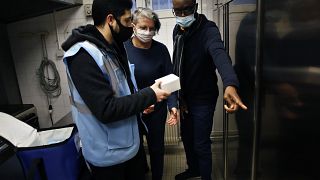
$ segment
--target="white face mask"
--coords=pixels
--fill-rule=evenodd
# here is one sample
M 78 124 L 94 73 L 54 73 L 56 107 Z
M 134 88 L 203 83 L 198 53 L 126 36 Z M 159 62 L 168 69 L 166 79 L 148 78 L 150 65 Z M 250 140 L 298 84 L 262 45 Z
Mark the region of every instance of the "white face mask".
M 176 19 L 176 23 L 182 27 L 184 28 L 189 27 L 190 27 L 195 20 L 196 20 L 194 14 L 191 14 L 191 15 L 183 17 L 181 17 L 177 16 Z
M 145 43 L 148 42 L 150 42 L 155 34 L 155 31 L 152 31 L 144 30 L 136 28 L 134 32 L 134 35 L 141 41 Z

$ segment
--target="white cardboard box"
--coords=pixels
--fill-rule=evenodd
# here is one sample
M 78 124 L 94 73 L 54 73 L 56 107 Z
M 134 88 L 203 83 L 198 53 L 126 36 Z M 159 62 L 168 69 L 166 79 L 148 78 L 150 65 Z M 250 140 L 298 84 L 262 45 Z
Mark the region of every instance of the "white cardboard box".
M 171 93 L 181 89 L 180 85 L 180 81 L 179 77 L 173 74 L 169 74 L 169 75 L 163 77 L 156 80 L 155 80 L 156 82 L 161 81 L 160 89 L 166 90 L 167 91 Z

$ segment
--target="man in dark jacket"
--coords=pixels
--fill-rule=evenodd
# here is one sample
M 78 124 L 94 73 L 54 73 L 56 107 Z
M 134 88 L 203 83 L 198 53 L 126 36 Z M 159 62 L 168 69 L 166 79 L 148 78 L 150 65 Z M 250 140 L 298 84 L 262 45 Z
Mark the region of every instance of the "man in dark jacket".
M 188 168 L 186 171 L 176 175 L 175 179 L 186 179 L 192 177 L 201 176 L 202 180 L 211 180 L 212 165 L 211 144 L 210 136 L 213 125 L 213 119 L 214 111 L 218 95 L 217 77 L 215 71 L 217 69 L 223 82 L 224 90 L 224 98 L 228 104 L 224 106 L 226 111 L 231 113 L 237 111 L 239 106 L 243 109 L 247 109 L 237 94 L 237 88 L 239 85 L 237 77 L 233 69 L 231 61 L 224 48 L 219 31 L 214 22 L 210 21 L 203 15 L 197 13 L 197 9 L 198 5 L 195 0 L 173 0 L 173 12 L 176 17 L 176 25 L 173 32 L 174 48 L 173 58 L 174 68 L 174 72 L 180 77 L 181 85 L 181 91 L 178 93 L 181 113 L 181 135 L 186 155 Z
M 64 60 L 68 77 L 72 107 L 72 113 L 74 121 L 78 129 L 82 145 L 82 151 L 85 159 L 88 163 L 92 172 L 94 179 L 110 179 L 115 180 L 144 179 L 144 166 L 141 139 L 139 138 L 138 121 L 140 121 L 140 117 L 139 113 L 148 107 L 167 98 L 170 94 L 158 88 L 160 83 L 156 83 L 149 87 L 137 91 L 135 80 L 133 74 L 133 65 L 128 62 L 123 43 L 130 38 L 132 34 L 131 19 L 131 12 L 132 4 L 131 0 L 94 0 L 92 7 L 92 14 L 94 25 L 89 25 L 77 28 L 72 31 L 72 35 L 64 42 L 62 46 L 65 51 Z

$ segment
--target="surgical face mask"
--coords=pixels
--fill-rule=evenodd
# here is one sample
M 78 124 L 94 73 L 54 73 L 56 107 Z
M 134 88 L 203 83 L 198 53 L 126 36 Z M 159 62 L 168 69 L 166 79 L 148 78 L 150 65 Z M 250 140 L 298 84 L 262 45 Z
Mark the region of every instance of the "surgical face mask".
M 194 14 L 193 14 L 186 16 L 182 17 L 176 16 L 176 23 L 183 28 L 185 28 L 190 27 L 193 22 L 195 21 L 195 17 Z
M 144 30 L 136 28 L 135 32 L 134 30 L 134 35 L 141 41 L 145 43 L 148 42 L 150 42 L 155 34 L 155 31 Z

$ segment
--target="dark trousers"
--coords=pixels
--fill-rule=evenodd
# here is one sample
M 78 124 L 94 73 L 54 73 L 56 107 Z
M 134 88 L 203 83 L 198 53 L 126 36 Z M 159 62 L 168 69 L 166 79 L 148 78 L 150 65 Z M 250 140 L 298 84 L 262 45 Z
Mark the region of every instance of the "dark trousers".
M 192 171 L 196 172 L 200 172 L 200 174 L 203 180 L 211 180 L 212 164 L 211 142 L 210 137 L 213 125 L 213 118 L 215 105 L 198 105 L 196 106 L 188 105 L 188 113 L 183 113 L 181 120 L 181 135 L 186 155 L 187 162 L 188 168 Z
M 117 165 L 106 167 L 100 167 L 94 166 L 90 164 L 90 167 L 92 175 L 94 180 L 145 180 L 144 167 L 143 154 L 144 156 L 142 147 L 143 148 L 142 144 L 141 144 L 138 152 L 136 156 L 135 156 L 131 159 L 123 163 Z
M 146 125 L 148 129 L 148 133 L 146 134 L 149 153 L 150 155 L 150 162 L 151 166 L 152 178 L 154 180 L 162 180 L 164 161 L 164 138 L 165 126 L 167 114 L 167 109 L 166 104 L 161 104 L 161 106 L 159 107 L 155 107 L 157 108 L 155 111 L 148 115 L 144 115 L 142 118 Z

